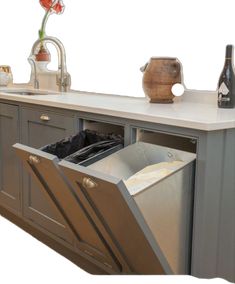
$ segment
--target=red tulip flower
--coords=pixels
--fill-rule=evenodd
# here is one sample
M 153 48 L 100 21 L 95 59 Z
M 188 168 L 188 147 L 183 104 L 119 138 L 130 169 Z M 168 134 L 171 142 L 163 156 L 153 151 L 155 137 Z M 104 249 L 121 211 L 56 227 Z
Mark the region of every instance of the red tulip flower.
M 39 38 L 42 40 L 44 38 L 45 34 L 45 27 L 48 19 L 50 15 L 54 13 L 58 14 L 62 14 L 64 10 L 65 7 L 62 0 L 39 0 L 39 1 L 41 5 L 46 11 L 45 15 L 43 19 L 41 28 L 39 31 Z
M 57 14 L 61 14 L 62 13 L 64 9 L 64 5 L 62 1 L 62 0 L 55 1 L 49 0 L 40 0 L 40 3 L 43 8 L 47 11 L 54 12 Z

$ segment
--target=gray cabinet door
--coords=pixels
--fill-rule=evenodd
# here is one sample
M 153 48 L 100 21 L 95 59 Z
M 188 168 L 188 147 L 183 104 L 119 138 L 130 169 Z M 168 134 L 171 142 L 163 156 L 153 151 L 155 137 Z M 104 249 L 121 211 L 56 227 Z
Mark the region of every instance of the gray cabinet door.
M 20 210 L 20 167 L 19 162 L 12 147 L 12 145 L 19 141 L 19 128 L 18 107 L 13 105 L 4 104 L 0 104 L 0 203 L 4 206 L 17 212 L 21 211 Z
M 78 198 L 74 195 L 74 191 L 71 186 L 58 167 L 58 163 L 59 161 L 57 157 L 39 150 L 20 144 L 15 144 L 14 146 L 25 167 L 32 177 L 37 183 L 42 192 L 43 192 L 52 206 L 57 209 L 64 222 L 76 241 L 76 247 L 78 251 L 94 261 L 98 262 L 106 271 L 112 274 L 121 272 L 128 273 L 130 270 L 116 247 L 102 225 L 99 219 L 95 214 L 91 212 L 82 199 Z
M 23 144 L 37 148 L 39 148 L 48 144 L 56 142 L 66 137 L 74 134 L 75 130 L 75 119 L 71 116 L 66 116 L 49 111 L 30 109 L 22 109 L 22 140 Z M 24 169 L 23 178 L 23 212 L 24 216 L 58 237 L 70 242 L 71 242 L 71 234 L 69 234 L 65 224 L 57 209 L 49 202 L 45 194 L 35 182 L 32 177 Z

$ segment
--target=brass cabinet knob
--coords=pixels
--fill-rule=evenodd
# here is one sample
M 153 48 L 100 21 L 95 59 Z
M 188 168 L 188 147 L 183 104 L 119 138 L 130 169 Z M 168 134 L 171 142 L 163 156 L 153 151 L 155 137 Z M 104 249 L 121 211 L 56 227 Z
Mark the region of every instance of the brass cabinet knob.
M 31 155 L 29 157 L 29 163 L 32 164 L 39 164 L 40 162 L 40 160 L 37 156 Z
M 44 114 L 43 113 L 40 117 L 41 120 L 46 122 L 49 121 L 50 121 L 50 117 L 48 115 Z
M 84 187 L 88 189 L 92 189 L 98 186 L 96 182 L 95 182 L 90 178 L 85 177 L 84 179 L 83 177 L 83 181 L 82 183 Z

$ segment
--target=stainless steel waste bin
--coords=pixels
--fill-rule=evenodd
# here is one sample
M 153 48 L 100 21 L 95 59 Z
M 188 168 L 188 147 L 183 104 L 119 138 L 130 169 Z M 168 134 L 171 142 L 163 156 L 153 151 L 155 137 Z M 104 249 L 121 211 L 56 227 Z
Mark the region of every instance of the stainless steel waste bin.
M 130 194 L 134 199 L 151 231 L 159 245 L 173 271 L 178 274 L 185 273 L 189 264 L 190 259 L 191 217 L 194 179 L 193 162 L 195 159 L 195 154 L 141 142 L 138 142 L 123 149 L 89 166 L 90 168 L 123 180 Z

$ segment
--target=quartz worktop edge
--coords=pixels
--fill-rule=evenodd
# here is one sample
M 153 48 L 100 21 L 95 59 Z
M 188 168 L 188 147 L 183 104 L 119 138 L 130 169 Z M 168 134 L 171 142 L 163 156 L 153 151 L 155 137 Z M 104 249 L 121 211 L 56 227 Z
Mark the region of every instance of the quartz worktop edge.
M 235 128 L 235 109 L 223 110 L 225 109 L 218 109 L 215 102 L 199 103 L 191 100 L 177 101 L 173 104 L 166 105 L 158 104 L 150 104 L 147 98 L 126 97 L 122 96 L 81 92 L 72 92 L 59 94 L 47 95 L 27 96 L 12 94 L 7 94 L 0 90 L 0 99 L 17 102 L 58 108 L 70 110 L 86 112 L 111 116 L 135 120 L 187 128 L 208 131 Z

